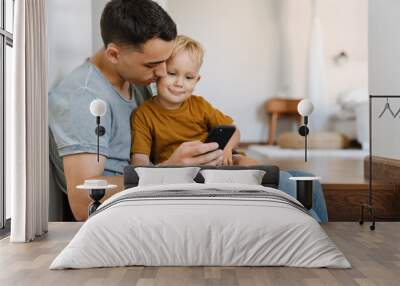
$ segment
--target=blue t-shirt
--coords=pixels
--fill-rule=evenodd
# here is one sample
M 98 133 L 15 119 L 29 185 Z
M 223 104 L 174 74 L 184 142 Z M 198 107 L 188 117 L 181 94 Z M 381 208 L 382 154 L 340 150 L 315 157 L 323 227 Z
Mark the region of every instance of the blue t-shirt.
M 73 71 L 55 88 L 49 92 L 49 98 L 48 102 L 49 108 L 50 146 L 50 157 L 58 185 L 65 191 L 65 180 L 63 170 L 62 156 L 81 153 L 97 153 L 96 118 L 90 113 L 89 106 L 94 99 L 103 99 L 107 104 L 107 112 L 101 119 L 101 125 L 105 127 L 106 131 L 105 135 L 100 137 L 99 146 L 99 152 L 107 158 L 103 175 L 121 175 L 124 167 L 129 164 L 130 156 L 131 137 L 130 118 L 132 111 L 147 98 L 152 97 L 148 89 L 135 86 L 131 90 L 132 99 L 128 100 L 119 93 L 96 67 L 87 60 L 87 61 Z

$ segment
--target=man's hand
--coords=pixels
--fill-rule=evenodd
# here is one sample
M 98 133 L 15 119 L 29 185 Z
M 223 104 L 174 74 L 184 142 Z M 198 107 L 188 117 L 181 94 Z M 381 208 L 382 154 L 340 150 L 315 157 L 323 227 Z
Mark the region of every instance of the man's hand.
M 160 165 L 220 165 L 223 160 L 223 151 L 218 149 L 218 143 L 203 143 L 199 141 L 192 141 L 183 143 L 176 149 L 169 159 Z

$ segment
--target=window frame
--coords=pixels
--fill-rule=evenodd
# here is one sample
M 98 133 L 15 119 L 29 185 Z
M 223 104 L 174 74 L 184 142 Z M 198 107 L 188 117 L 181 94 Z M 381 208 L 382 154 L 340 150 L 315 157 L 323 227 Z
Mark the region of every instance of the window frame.
M 6 200 L 5 177 L 5 130 L 6 126 L 5 121 L 5 104 L 6 82 L 6 46 L 13 48 L 13 34 L 6 30 L 6 16 L 11 17 L 8 15 L 6 15 L 6 0 L 0 0 L 0 11 L 1 15 L 0 28 L 0 61 L 2 64 L 0 67 L 0 237 L 8 234 L 10 230 L 10 219 L 6 219 Z M 14 14 L 15 0 L 11 0 L 13 3 L 13 8 L 12 10 Z M 10 16 L 13 17 L 14 15 Z

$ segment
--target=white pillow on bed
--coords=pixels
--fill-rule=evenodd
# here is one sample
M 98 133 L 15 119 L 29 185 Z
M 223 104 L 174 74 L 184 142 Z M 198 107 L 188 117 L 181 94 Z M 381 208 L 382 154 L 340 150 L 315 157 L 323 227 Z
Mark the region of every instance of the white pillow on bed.
M 257 185 L 261 185 L 264 176 L 266 172 L 262 170 L 226 170 L 210 169 L 205 170 L 199 171 L 204 178 L 206 184 L 209 183 L 235 183 L 240 184 Z
M 154 168 L 138 167 L 134 169 L 138 175 L 139 179 L 138 186 L 154 185 L 177 184 L 191 183 L 195 183 L 194 179 L 201 168 L 197 167 L 163 168 Z

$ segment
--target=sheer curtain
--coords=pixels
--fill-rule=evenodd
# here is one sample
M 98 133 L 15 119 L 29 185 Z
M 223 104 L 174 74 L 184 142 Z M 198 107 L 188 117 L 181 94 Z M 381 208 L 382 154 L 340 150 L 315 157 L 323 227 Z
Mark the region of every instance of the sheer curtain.
M 308 86 L 308 96 L 315 106 L 314 111 L 311 115 L 310 120 L 310 125 L 313 131 L 317 131 L 326 130 L 328 123 L 330 112 L 328 89 L 327 82 L 326 67 L 324 50 L 322 29 L 320 19 L 318 14 L 319 0 L 311 0 L 312 16 L 310 40 L 309 53 Z
M 48 159 L 48 151 L 47 85 L 47 42 L 45 0 L 21 0 L 15 2 L 15 23 L 13 89 L 11 96 L 7 99 L 9 108 L 6 112 L 7 132 L 6 148 L 7 152 L 6 161 L 8 172 L 6 173 L 7 187 L 11 188 L 12 211 L 11 216 L 11 233 L 10 242 L 25 242 L 30 241 L 46 232 L 48 227 L 48 176 L 49 172 Z

